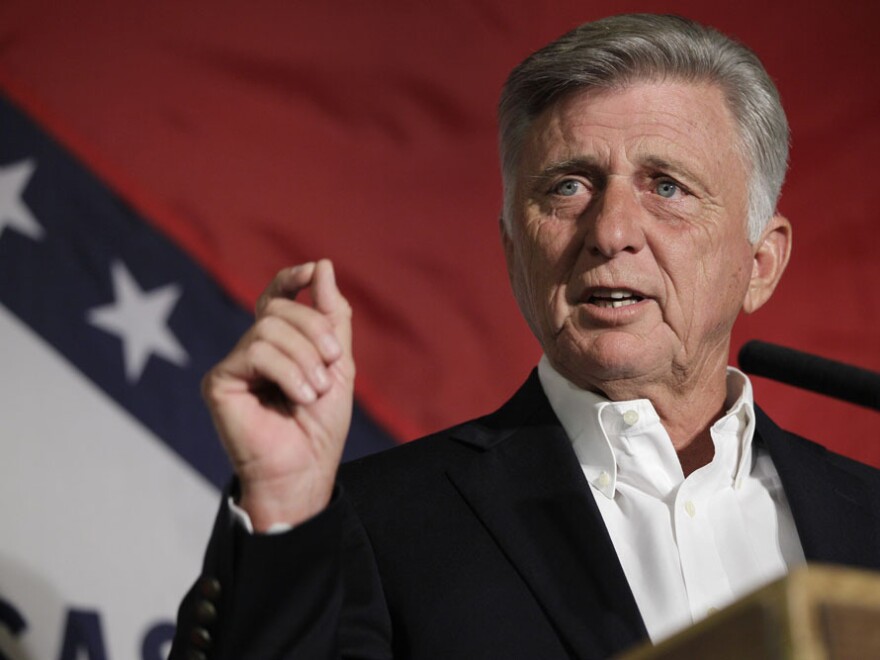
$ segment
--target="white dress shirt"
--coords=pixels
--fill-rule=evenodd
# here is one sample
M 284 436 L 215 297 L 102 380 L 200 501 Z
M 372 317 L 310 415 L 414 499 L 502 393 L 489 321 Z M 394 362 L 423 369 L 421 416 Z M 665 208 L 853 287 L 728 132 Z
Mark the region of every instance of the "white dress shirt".
M 605 523 L 651 639 L 656 642 L 688 626 L 803 563 L 805 558 L 779 477 L 767 451 L 752 444 L 755 425 L 752 389 L 747 376 L 734 368 L 728 368 L 726 414 L 710 428 L 715 450 L 713 461 L 685 477 L 673 445 L 650 400 L 612 401 L 575 386 L 554 370 L 545 356 L 538 365 L 539 379 L 553 409 L 568 435 Z

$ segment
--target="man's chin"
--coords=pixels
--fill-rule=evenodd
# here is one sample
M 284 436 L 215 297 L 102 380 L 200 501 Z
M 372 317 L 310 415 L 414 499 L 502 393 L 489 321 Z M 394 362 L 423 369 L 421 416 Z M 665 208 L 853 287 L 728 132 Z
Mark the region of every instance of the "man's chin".
M 558 342 L 553 352 L 547 352 L 548 357 L 556 370 L 578 386 L 590 390 L 601 389 L 603 383 L 640 379 L 649 375 L 657 365 L 656 345 L 648 346 L 645 339 L 640 339 L 628 333 L 603 332 L 597 336 L 589 337 L 579 337 L 577 342 Z

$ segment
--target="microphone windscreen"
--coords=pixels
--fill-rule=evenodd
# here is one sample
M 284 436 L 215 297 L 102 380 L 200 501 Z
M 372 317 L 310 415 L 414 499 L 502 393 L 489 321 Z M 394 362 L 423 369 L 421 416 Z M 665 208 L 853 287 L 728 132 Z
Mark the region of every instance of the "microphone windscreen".
M 743 345 L 738 356 L 740 368 L 747 373 L 768 378 L 880 411 L 880 374 L 867 369 L 850 365 L 782 346 L 756 340 L 752 340 Z

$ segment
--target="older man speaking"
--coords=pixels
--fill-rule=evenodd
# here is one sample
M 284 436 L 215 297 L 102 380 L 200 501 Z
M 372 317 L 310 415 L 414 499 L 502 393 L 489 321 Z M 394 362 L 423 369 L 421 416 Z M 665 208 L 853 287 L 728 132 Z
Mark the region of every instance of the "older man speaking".
M 778 429 L 754 404 L 748 378 L 727 365 L 732 325 L 741 311 L 752 312 L 769 300 L 789 260 L 792 228 L 775 210 L 787 163 L 788 127 L 776 90 L 754 53 L 711 29 L 675 16 L 617 16 L 581 26 L 529 57 L 513 71 L 504 88 L 499 111 L 504 198 L 500 229 L 514 295 L 545 356 L 513 398 L 495 413 L 338 469 L 351 412 L 354 373 L 349 306 L 336 286 L 329 261 L 306 264 L 280 273 L 261 298 L 255 325 L 205 380 L 205 395 L 238 478 L 222 505 L 200 578 L 181 606 L 173 657 L 250 658 L 604 658 L 646 638 L 660 640 L 808 559 L 880 568 L 880 473 Z M 311 303 L 293 300 L 308 287 Z

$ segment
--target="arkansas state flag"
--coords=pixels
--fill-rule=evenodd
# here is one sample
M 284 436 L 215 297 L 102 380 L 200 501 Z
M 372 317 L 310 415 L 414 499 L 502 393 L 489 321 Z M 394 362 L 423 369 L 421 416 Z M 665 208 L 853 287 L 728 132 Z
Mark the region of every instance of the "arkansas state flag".
M 175 602 L 196 568 L 219 489 L 228 478 L 228 466 L 198 395 L 201 375 L 226 353 L 250 322 L 249 314 L 233 301 L 181 250 L 154 230 L 4 98 L 0 102 L 0 341 L 0 405 L 4 442 L 1 495 L 5 512 L 0 572 L 5 626 L 28 642 L 34 658 L 136 657 L 159 658 L 171 634 Z M 384 443 L 359 414 L 348 453 Z
M 329 256 L 354 311 L 357 407 L 347 457 L 370 452 L 495 408 L 523 381 L 540 355 L 510 296 L 497 222 L 501 198 L 493 110 L 507 72 L 530 52 L 577 24 L 608 13 L 607 3 L 510 0 L 362 3 L 125 3 L 28 1 L 0 3 L 0 658 L 55 660 L 164 658 L 178 601 L 196 575 L 228 467 L 199 396 L 199 380 L 249 326 L 253 301 L 278 268 Z M 880 10 L 867 2 L 741 2 L 729 7 L 691 0 L 665 3 L 620 0 L 612 11 L 673 11 L 713 25 L 755 48 L 778 84 L 793 128 L 791 168 L 780 207 L 795 229 L 793 260 L 773 301 L 735 329 L 733 352 L 747 339 L 759 338 L 876 370 L 880 368 L 880 231 L 876 155 L 880 150 L 880 70 L 874 45 Z M 876 413 L 755 378 L 756 399 L 782 425 L 857 458 L 880 466 Z
M 175 591 L 193 570 L 180 557 L 196 557 L 219 486 L 226 477 L 225 460 L 210 439 L 210 424 L 198 401 L 198 380 L 205 367 L 223 353 L 247 323 L 247 314 L 228 299 L 194 264 L 95 179 L 8 101 L 0 99 L 0 337 L 0 404 L 4 453 L 0 491 L 4 515 L 0 586 L 9 632 L 21 639 L 22 651 L 9 641 L 1 647 L 10 658 L 142 657 L 158 658 L 170 631 Z

